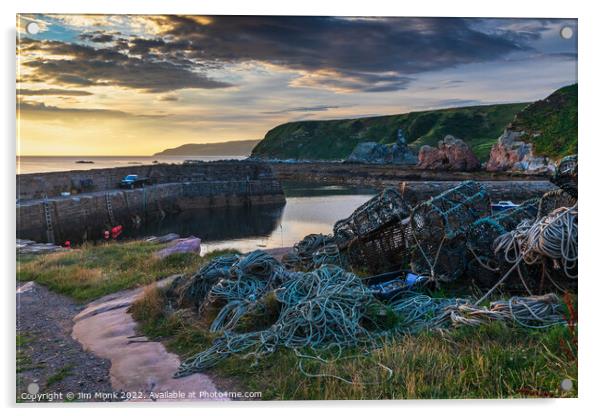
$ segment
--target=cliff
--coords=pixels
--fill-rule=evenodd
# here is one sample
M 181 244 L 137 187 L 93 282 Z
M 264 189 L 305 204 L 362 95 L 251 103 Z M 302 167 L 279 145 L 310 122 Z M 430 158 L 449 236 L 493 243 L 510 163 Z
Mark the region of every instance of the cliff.
M 488 171 L 506 171 L 545 172 L 553 170 L 553 161 L 565 156 L 577 153 L 577 120 L 578 88 L 576 84 L 559 89 L 546 98 L 530 105 L 518 113 L 515 118 L 507 127 L 492 148 L 486 167 Z
M 517 103 L 445 109 L 375 117 L 336 120 L 291 122 L 280 125 L 267 132 L 263 140 L 253 149 L 252 156 L 260 158 L 271 159 L 345 160 L 360 142 L 374 142 L 384 144 L 393 144 L 397 140 L 399 128 L 403 132 L 411 149 L 417 152 L 422 145 L 436 145 L 441 138 L 449 134 L 462 138 L 482 161 L 487 160 L 491 148 L 504 129 L 513 119 L 516 113 L 525 108 L 529 103 Z
M 197 144 L 185 144 L 177 147 L 164 150 L 153 155 L 154 156 L 246 156 L 250 155 L 252 150 L 259 142 L 259 140 L 243 140 L 241 141 L 237 141 Z

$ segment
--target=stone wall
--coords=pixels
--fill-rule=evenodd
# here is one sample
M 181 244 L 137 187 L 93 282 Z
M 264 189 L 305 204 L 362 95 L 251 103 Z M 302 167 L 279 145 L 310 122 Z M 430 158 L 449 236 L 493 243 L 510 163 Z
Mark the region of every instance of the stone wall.
M 203 181 L 163 184 L 130 190 L 113 189 L 108 191 L 92 192 L 74 196 L 49 198 L 47 202 L 51 215 L 54 241 L 61 242 L 67 240 L 82 241 L 102 238 L 102 231 L 118 224 L 127 227 L 134 227 L 139 223 L 157 220 L 165 216 L 183 211 L 200 208 L 252 204 L 283 204 L 285 200 L 280 184 L 277 180 L 267 178 L 262 180 L 236 181 Z M 44 200 L 21 201 L 17 206 L 17 237 L 42 242 L 48 241 L 44 204 Z M 111 211 L 107 203 L 107 197 L 110 201 Z
M 27 174 L 17 175 L 16 179 L 17 189 L 16 199 L 20 200 L 39 199 L 46 195 L 50 197 L 57 196 L 64 192 L 75 194 L 87 192 L 104 191 L 118 188 L 119 181 L 128 174 L 137 174 L 141 176 L 151 178 L 159 184 L 178 182 L 182 182 L 238 180 L 257 180 L 273 178 L 273 174 L 270 166 L 264 163 L 244 161 L 217 161 L 188 164 L 170 164 L 134 165 L 125 167 L 113 168 Z M 86 183 L 91 181 L 91 187 L 85 187 Z

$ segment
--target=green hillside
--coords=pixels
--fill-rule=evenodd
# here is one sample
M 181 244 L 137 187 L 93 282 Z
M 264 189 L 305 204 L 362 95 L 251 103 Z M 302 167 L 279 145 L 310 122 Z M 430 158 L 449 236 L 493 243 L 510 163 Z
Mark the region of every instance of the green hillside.
M 383 143 L 391 143 L 396 140 L 398 127 L 402 129 L 410 145 L 416 149 L 425 144 L 434 145 L 446 135 L 451 134 L 462 139 L 470 145 L 481 160 L 486 160 L 492 145 L 518 112 L 524 109 L 529 103 L 518 103 L 456 108 L 417 112 L 395 115 L 339 120 L 291 122 L 280 125 L 267 132 L 264 139 L 253 149 L 252 155 L 258 157 L 284 159 L 315 159 L 326 160 L 345 159 L 359 142 L 372 141 Z
M 577 121 L 578 85 L 574 84 L 560 89 L 544 99 L 533 103 L 516 115 L 516 119 L 512 122 L 510 129 L 518 131 L 523 131 L 527 134 L 520 139 L 531 142 L 535 144 L 535 154 L 544 155 L 557 159 L 563 156 L 577 153 Z

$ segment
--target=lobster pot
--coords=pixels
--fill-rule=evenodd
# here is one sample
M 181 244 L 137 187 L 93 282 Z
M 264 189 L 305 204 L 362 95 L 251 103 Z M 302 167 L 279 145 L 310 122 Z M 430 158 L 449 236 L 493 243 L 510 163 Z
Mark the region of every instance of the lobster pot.
M 491 216 L 479 219 L 470 226 L 467 233 L 467 245 L 473 254 L 486 257 L 493 257 L 493 243 L 496 238 L 514 229 L 522 221 L 526 219 L 536 219 L 538 211 L 539 199 L 534 198 L 524 202 L 519 206 L 499 212 Z
M 359 269 L 368 271 L 372 273 L 378 273 L 399 268 L 407 257 L 405 240 L 406 228 L 404 223 L 409 215 L 410 211 L 400 192 L 393 188 L 389 187 L 355 210 L 348 218 L 338 221 L 333 228 L 335 241 L 341 253 L 353 269 Z
M 344 255 L 352 269 L 361 269 L 373 274 L 377 274 L 398 269 L 407 261 L 409 257 L 406 244 L 406 232 L 407 228 L 403 221 L 391 221 L 387 224 L 384 224 L 378 229 L 354 239 L 348 243 L 343 251 Z
M 558 208 L 563 207 L 570 207 L 577 203 L 577 199 L 570 194 L 566 192 L 562 189 L 555 189 L 557 190 L 550 191 L 544 194 L 539 203 L 537 217 L 540 218 L 547 215 Z
M 563 158 L 558 164 L 554 175 L 551 180 L 551 182 L 558 186 L 571 196 L 576 199 L 578 198 L 578 164 L 577 155 L 571 155 Z
M 454 280 L 464 272 L 466 264 L 466 253 L 465 234 L 471 225 L 478 219 L 490 216 L 490 198 L 479 182 L 467 181 L 428 200 L 416 206 L 412 211 L 409 224 L 408 244 L 411 248 L 412 268 L 414 272 L 432 274 L 437 278 L 444 281 Z
M 494 254 L 494 249 L 493 245 L 496 238 L 514 229 L 521 222 L 526 219 L 535 219 L 537 215 L 539 200 L 535 198 L 526 201 L 514 208 L 502 211 L 491 216 L 480 219 L 474 222 L 470 227 L 466 235 L 466 243 L 468 250 L 467 276 L 472 280 L 484 287 L 489 287 L 496 283 L 500 276 L 499 271 L 494 271 L 491 269 L 498 269 L 501 263 Z
M 410 210 L 409 206 L 405 202 L 400 192 L 393 188 L 388 188 L 377 195 L 355 210 L 348 218 L 338 221 L 334 226 L 333 230 L 336 242 L 340 249 L 344 248 L 352 241 L 359 237 L 365 237 L 374 233 L 380 229 L 389 225 L 393 222 L 398 222 L 409 216 Z

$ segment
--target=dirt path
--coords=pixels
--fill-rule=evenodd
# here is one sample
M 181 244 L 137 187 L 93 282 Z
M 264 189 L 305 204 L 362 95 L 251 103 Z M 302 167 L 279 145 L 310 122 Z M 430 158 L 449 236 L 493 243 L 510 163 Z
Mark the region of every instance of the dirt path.
M 77 304 L 67 297 L 52 292 L 44 287 L 31 282 L 17 286 L 16 302 L 17 306 L 17 400 L 26 402 L 32 400 L 32 396 L 27 395 L 38 393 L 33 399 L 45 401 L 51 398 L 56 401 L 85 400 L 104 400 L 99 397 L 94 398 L 94 393 L 105 393 L 112 392 L 109 376 L 110 361 L 98 357 L 84 350 L 80 344 L 71 337 L 74 316 L 82 310 L 83 306 Z M 79 393 L 90 394 L 90 397 L 77 397 Z M 52 396 L 43 396 L 42 393 L 52 393 Z
M 83 344 L 86 349 L 101 357 L 111 360 L 110 376 L 113 387 L 125 393 L 126 400 L 141 401 L 180 401 L 203 400 L 224 400 L 211 378 L 204 374 L 195 374 L 174 380 L 173 375 L 181 364 L 178 356 L 167 351 L 163 344 L 139 335 L 136 330 L 137 324 L 127 311 L 137 297 L 143 293 L 143 287 L 106 296 L 91 303 L 74 318 L 73 337 Z

